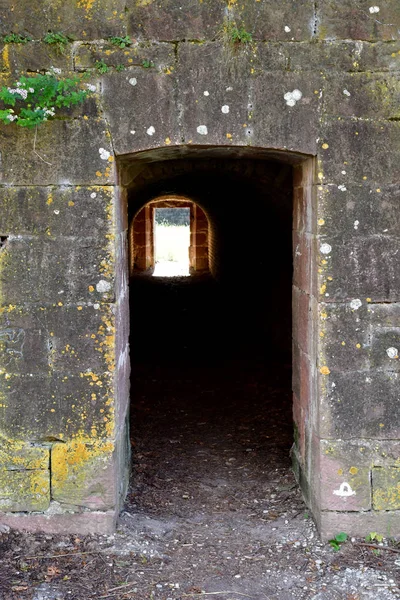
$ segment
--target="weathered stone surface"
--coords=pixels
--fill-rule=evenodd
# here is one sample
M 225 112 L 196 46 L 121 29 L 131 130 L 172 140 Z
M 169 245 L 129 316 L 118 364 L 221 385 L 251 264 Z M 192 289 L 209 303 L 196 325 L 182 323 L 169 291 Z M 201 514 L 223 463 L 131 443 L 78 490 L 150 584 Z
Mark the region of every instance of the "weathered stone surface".
M 315 72 L 330 71 L 338 72 L 355 70 L 354 64 L 357 54 L 357 50 L 354 42 L 347 41 L 339 42 L 315 42 L 312 44 L 306 42 L 298 43 L 286 43 L 280 45 L 287 56 L 287 68 L 291 71 L 311 71 Z
M 221 29 L 226 11 L 226 2 L 222 0 L 206 0 L 202 3 L 197 0 L 187 0 L 183 3 L 177 3 L 173 0 L 164 0 L 162 4 L 145 0 L 129 0 L 127 4 L 129 20 L 128 33 L 137 39 L 150 39 L 176 41 L 185 39 L 190 40 L 213 39 Z
M 36 470 L 22 471 L 13 470 L 0 472 L 0 511 L 10 511 L 14 512 L 25 511 L 42 511 L 48 508 L 50 501 L 50 482 L 48 470 Z
M 87 239 L 98 240 L 103 240 L 113 231 L 114 187 L 96 185 L 87 187 L 75 186 L 51 186 L 47 187 L 33 186 L 12 187 L 8 186 L 0 187 L 0 232 L 5 235 L 42 235 L 65 236 L 80 237 L 83 231 L 87 233 Z
M 174 75 L 150 69 L 136 68 L 125 72 L 108 75 L 104 80 L 104 105 L 109 123 L 113 133 L 113 145 L 117 154 L 130 153 L 153 147 L 164 146 L 181 141 L 177 122 L 178 110 L 174 101 Z
M 258 0 L 254 2 L 227 2 L 230 6 L 230 17 L 253 34 L 256 39 L 289 41 L 290 40 L 309 40 L 314 36 L 316 24 L 315 19 L 314 4 L 312 0 L 287 0 L 283 2 L 276 0 Z
M 102 119 L 76 119 L 56 120 L 41 125 L 37 131 L 35 144 L 35 130 L 22 130 L 14 125 L 0 125 L 0 147 L 2 155 L 2 160 L 0 172 L 1 183 L 16 185 L 102 185 L 113 182 L 113 163 L 102 159 L 99 151 L 102 147 L 109 153 L 112 161 L 110 142 L 106 134 L 106 123 Z
M 366 70 L 371 71 L 394 71 L 399 70 L 400 62 L 400 41 L 384 42 L 373 43 L 357 42 L 356 44 L 359 51 L 356 55 L 356 68 L 362 71 Z
M 318 526 L 323 541 L 327 541 L 337 535 L 339 529 L 347 532 L 351 532 L 351 535 L 359 537 L 365 537 L 366 533 L 374 531 L 381 532 L 388 537 L 395 537 L 400 535 L 400 511 L 383 511 L 347 512 L 323 511 L 317 517 Z
M 379 186 L 368 181 L 368 177 L 364 175 L 362 183 L 357 184 L 347 184 L 346 179 L 347 172 L 345 167 L 346 172 L 343 176 L 343 183 L 339 184 L 341 188 L 334 184 L 318 186 L 319 235 L 321 240 L 330 236 L 335 238 L 340 237 L 357 238 L 361 236 L 374 235 L 400 237 L 400 216 L 398 208 L 400 200 L 400 184 L 392 184 Z
M 321 456 L 320 462 L 321 480 L 321 510 L 350 511 L 363 511 L 371 509 L 371 495 L 370 472 L 369 467 L 362 467 L 354 465 L 348 462 L 345 457 L 337 459 L 337 458 L 328 454 Z
M 388 40 L 399 39 L 398 31 L 400 24 L 400 8 L 397 0 L 390 0 L 380 4 L 376 12 L 370 8 L 376 8 L 367 0 L 322 0 L 318 5 L 317 17 L 318 21 L 318 37 L 322 39 L 344 39 L 367 40 Z
M 54 45 L 50 45 L 43 42 L 32 41 L 25 44 L 4 44 L 0 52 L 0 58 L 1 70 L 7 73 L 30 72 L 41 72 L 48 70 L 52 67 L 64 71 L 73 71 L 73 48 L 72 44 L 67 44 L 61 53 Z
M 340 74 L 335 73 L 335 75 L 328 75 L 324 83 L 324 113 L 328 115 L 352 117 L 394 119 L 400 118 L 400 82 L 397 76 L 358 73 Z
M 77 38 L 98 39 L 105 38 L 112 35 L 124 35 L 125 28 L 124 17 L 125 3 L 121 0 L 110 0 L 98 2 L 92 2 L 88 0 L 33 0 L 29 3 L 19 2 L 15 4 L 10 0 L 6 0 L 1 4 L 0 15 L 0 32 L 3 36 L 12 32 L 23 34 L 27 33 L 36 39 L 40 38 L 49 31 L 57 31 L 65 29 L 68 34 Z
M 319 284 L 321 301 L 327 302 L 344 301 L 360 298 L 369 298 L 374 302 L 398 302 L 400 298 L 400 240 L 389 235 L 365 236 L 360 235 L 347 238 L 326 236 L 319 244 L 321 270 L 319 278 Z M 330 248 L 329 252 L 324 254 L 328 245 Z
M 117 500 L 115 485 L 115 477 L 113 455 L 114 445 L 110 442 L 99 440 L 89 445 L 79 441 L 73 441 L 66 444 L 58 443 L 53 445 L 51 455 L 52 491 L 52 498 L 56 501 L 73 505 L 82 506 L 95 510 L 107 510 L 115 508 Z
M 0 416 L 0 431 L 10 439 L 33 441 L 45 441 L 53 439 L 65 440 L 78 435 L 86 440 L 111 437 L 114 431 L 113 381 L 109 374 L 83 370 L 79 375 L 74 374 L 24 375 L 0 375 L 0 398 L 2 406 Z
M 400 467 L 377 467 L 372 470 L 373 507 L 376 510 L 382 510 L 387 511 L 400 509 Z
M 359 438 L 382 439 L 399 439 L 400 429 L 400 406 L 398 400 L 399 375 L 395 372 L 371 370 L 363 371 L 335 372 L 324 376 L 321 390 L 320 427 L 320 437 L 335 439 Z
M 34 237 L 10 236 L 7 243 L 0 256 L 1 277 L 0 282 L 0 305 L 19 304 L 26 302 L 48 302 L 58 306 L 73 302 L 112 301 L 114 296 L 113 283 L 113 250 L 110 241 L 99 247 L 99 242 L 74 238 L 49 239 Z M 93 292 L 89 289 L 90 285 L 95 288 Z
M 115 530 L 117 518 L 116 512 L 111 510 L 106 512 L 96 511 L 80 512 L 61 514 L 51 512 L 51 503 L 50 510 L 47 514 L 24 514 L 0 513 L 0 523 L 17 530 L 31 532 L 43 532 L 51 534 L 64 534 L 67 532 L 76 533 L 80 535 L 95 534 L 112 534 Z
M 49 468 L 49 447 L 36 445 L 31 444 L 15 440 L 10 440 L 0 436 L 1 445 L 0 450 L 0 471 L 10 471 L 15 470 L 19 471 L 28 470 L 45 470 Z
M 0 373 L 37 373 L 48 374 L 49 372 L 80 373 L 87 370 L 98 373 L 115 370 L 114 345 L 114 322 L 113 307 L 108 304 L 96 304 L 97 309 L 92 305 L 79 307 L 75 306 L 39 307 L 5 307 L 0 314 Z M 93 295 L 98 295 L 93 287 Z
M 380 190 L 380 185 L 399 183 L 400 177 L 398 166 L 400 155 L 400 122 L 395 122 L 349 119 L 328 119 L 322 124 L 320 134 L 319 170 L 323 183 L 333 183 L 337 185 L 347 185 L 347 183 L 361 183 L 366 176 L 368 181 L 377 183 L 376 188 Z M 344 169 L 347 175 L 341 174 Z
M 330 456 L 338 460 L 345 460 L 351 465 L 358 467 L 368 467 L 371 469 L 375 466 L 385 467 L 392 466 L 400 466 L 400 444 L 399 440 L 379 440 L 357 439 L 349 440 L 320 440 L 320 447 L 322 455 Z

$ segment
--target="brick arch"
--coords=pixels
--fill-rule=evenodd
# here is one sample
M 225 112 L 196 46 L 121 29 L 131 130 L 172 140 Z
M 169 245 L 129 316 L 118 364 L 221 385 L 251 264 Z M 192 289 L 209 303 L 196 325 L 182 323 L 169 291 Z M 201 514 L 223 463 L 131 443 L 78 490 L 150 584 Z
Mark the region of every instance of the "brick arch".
M 191 274 L 209 271 L 209 220 L 204 210 L 189 197 L 170 194 L 165 194 L 153 198 L 138 210 L 129 221 L 128 241 L 129 251 L 129 272 L 131 276 L 136 271 L 140 272 L 153 270 L 155 265 L 155 245 L 154 212 L 156 208 L 171 208 L 178 207 L 190 209 L 190 245 L 188 249 L 188 260 Z

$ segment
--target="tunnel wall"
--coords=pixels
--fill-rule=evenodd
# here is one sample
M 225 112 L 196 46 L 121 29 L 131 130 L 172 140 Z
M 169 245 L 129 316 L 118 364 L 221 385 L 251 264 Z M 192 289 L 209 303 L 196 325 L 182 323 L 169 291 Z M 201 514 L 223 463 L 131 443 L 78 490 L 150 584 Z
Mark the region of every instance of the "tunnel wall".
M 128 461 L 125 421 L 128 393 L 126 217 L 123 196 L 137 170 L 175 149 L 178 154 L 215 146 L 240 157 L 253 148 L 285 153 L 304 162 L 313 155 L 317 166 L 312 182 L 313 232 L 305 222 L 298 253 L 316 288 L 313 296 L 297 283 L 294 297 L 300 311 L 311 314 L 317 348 L 306 367 L 311 371 L 305 439 L 294 452 L 300 480 L 323 537 L 338 532 L 400 534 L 398 361 L 399 335 L 399 187 L 400 131 L 399 118 L 400 8 L 397 0 L 373 6 L 367 2 L 267 0 L 239 2 L 227 0 L 144 2 L 113 0 L 53 2 L 35 0 L 1 4 L 0 33 L 29 34 L 27 43 L 1 43 L 2 81 L 14 87 L 21 74 L 41 72 L 54 66 L 62 76 L 86 74 L 95 91 L 83 106 L 61 111 L 35 131 L 21 128 L 14 122 L 1 125 L 0 274 L 0 427 L 2 442 L 0 461 L 0 520 L 23 528 L 71 531 L 112 531 L 124 491 Z M 42 41 L 49 29 L 73 36 L 62 51 Z M 124 48 L 115 47 L 108 37 L 130 35 L 134 43 Z M 252 41 L 234 42 L 234 27 L 252 34 Z

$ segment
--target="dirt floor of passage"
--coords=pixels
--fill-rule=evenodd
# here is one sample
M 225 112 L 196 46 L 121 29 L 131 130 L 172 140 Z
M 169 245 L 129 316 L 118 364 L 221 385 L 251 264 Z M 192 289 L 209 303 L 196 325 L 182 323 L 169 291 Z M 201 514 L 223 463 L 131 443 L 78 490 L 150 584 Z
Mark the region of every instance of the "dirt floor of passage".
M 229 335 L 232 318 L 230 314 L 225 322 L 224 337 L 229 343 L 221 361 L 221 345 L 204 335 L 201 343 L 178 332 L 167 344 L 157 346 L 158 360 L 143 360 L 146 352 L 133 346 L 132 481 L 116 534 L 109 536 L 59 536 L 23 534 L 4 529 L 0 535 L 0 600 L 89 600 L 93 599 L 180 600 L 198 598 L 228 600 L 391 600 L 400 597 L 400 545 L 393 540 L 384 540 L 386 549 L 378 550 L 357 544 L 363 540 L 348 540 L 337 553 L 327 544 L 322 544 L 292 474 L 289 454 L 292 436 L 290 364 L 267 362 L 262 355 L 250 356 L 245 340 L 239 340 L 234 351 L 228 352 L 235 340 L 235 334 Z M 163 327 L 159 318 L 149 327 L 149 317 L 154 307 L 143 299 L 137 324 L 152 336 Z M 183 303 L 196 312 L 199 290 Z M 195 361 L 190 350 L 200 349 Z M 192 319 L 188 317 L 183 326 L 187 328 Z M 205 349 L 211 349 L 206 361 Z M 170 326 L 173 312 L 166 321 Z M 175 294 L 176 288 L 166 291 Z

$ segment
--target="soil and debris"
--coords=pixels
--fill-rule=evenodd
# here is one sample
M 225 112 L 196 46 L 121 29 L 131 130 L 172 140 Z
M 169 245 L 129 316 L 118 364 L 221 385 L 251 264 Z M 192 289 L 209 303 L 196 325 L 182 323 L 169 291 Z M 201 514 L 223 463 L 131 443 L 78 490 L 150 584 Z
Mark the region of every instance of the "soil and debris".
M 88 600 L 92 599 L 181 600 L 195 598 L 230 600 L 307 600 L 391 600 L 400 597 L 400 545 L 394 540 L 383 540 L 392 551 L 357 545 L 364 540 L 348 540 L 337 551 L 321 542 L 292 475 L 289 453 L 292 440 L 290 364 L 267 362 L 261 353 L 251 355 L 244 339 L 236 340 L 229 325 L 232 315 L 225 322 L 226 348 L 237 350 L 221 354 L 221 346 L 208 339 L 204 327 L 208 317 L 197 314 L 197 329 L 203 341 L 194 336 L 176 335 L 163 344 L 139 349 L 133 346 L 132 481 L 117 533 L 111 536 L 37 535 L 14 532 L 3 526 L 0 535 L 0 600 Z M 162 318 L 170 324 L 175 314 L 151 313 L 156 308 L 146 299 L 134 309 L 140 317 L 134 326 L 152 336 L 155 330 L 165 332 Z M 178 285 L 176 281 L 166 292 L 175 294 Z M 149 314 L 154 314 L 153 325 L 149 326 Z M 190 304 L 197 311 L 197 300 Z

